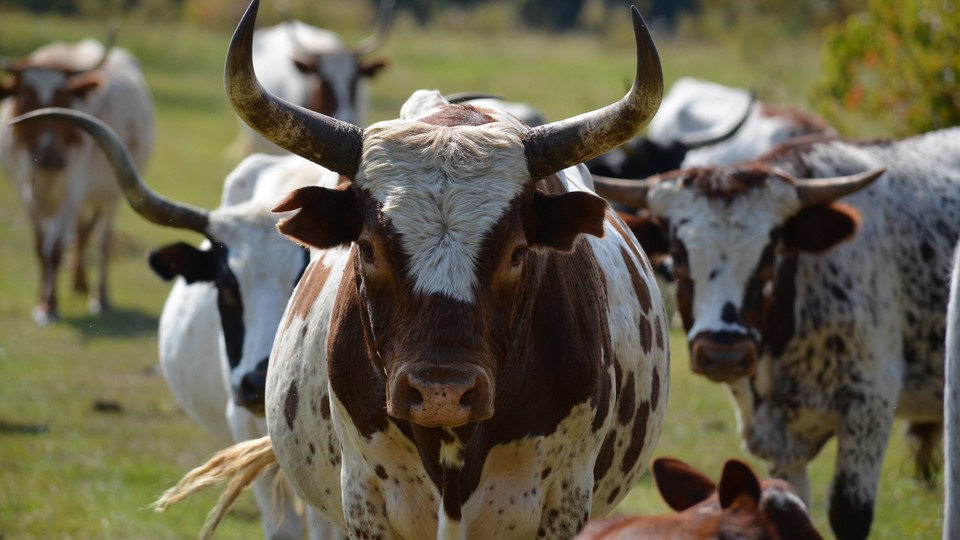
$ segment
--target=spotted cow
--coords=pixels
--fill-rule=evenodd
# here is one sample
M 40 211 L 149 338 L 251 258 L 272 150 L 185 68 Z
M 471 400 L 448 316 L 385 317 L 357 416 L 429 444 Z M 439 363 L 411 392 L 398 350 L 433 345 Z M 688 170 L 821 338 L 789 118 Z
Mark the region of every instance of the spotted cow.
M 268 91 L 287 101 L 356 125 L 363 125 L 368 101 L 368 82 L 387 66 L 387 62 L 381 59 L 371 60 L 365 59 L 384 44 L 393 16 L 394 0 L 383 0 L 380 5 L 375 32 L 352 48 L 346 46 L 335 32 L 310 25 L 285 14 L 286 20 L 277 25 L 259 29 L 255 33 L 253 49 L 253 62 L 261 82 Z M 232 151 L 240 155 L 259 152 L 272 154 L 285 153 L 283 149 L 260 136 L 244 124 Z
M 599 193 L 647 208 L 658 222 L 642 245 L 672 254 L 677 282 L 676 300 L 687 334 L 693 372 L 726 384 L 736 404 L 739 429 L 748 450 L 770 462 L 773 475 L 790 480 L 810 501 L 806 467 L 830 438 L 837 436 L 838 454 L 829 497 L 830 522 L 838 538 L 865 538 L 870 530 L 881 465 L 894 415 L 907 419 L 919 445 L 916 454 L 920 473 L 928 475 L 942 431 L 945 317 L 951 250 L 960 232 L 960 129 L 953 128 L 898 141 L 851 142 L 834 138 L 796 139 L 755 161 L 718 168 L 688 168 L 637 182 L 596 179 Z M 861 171 L 886 167 L 886 174 Z
M 289 304 L 274 343 L 267 380 L 267 421 L 274 458 L 301 496 L 354 538 L 572 538 L 592 515 L 602 515 L 619 502 L 646 467 L 662 427 L 668 388 L 668 339 L 664 307 L 647 259 L 621 221 L 590 188 L 590 176 L 579 163 L 630 138 L 654 114 L 662 92 L 662 75 L 655 47 L 637 10 L 633 10 L 638 62 L 635 84 L 622 100 L 596 111 L 531 129 L 500 111 L 447 103 L 438 92 L 418 91 L 402 109 L 400 118 L 362 129 L 278 100 L 260 87 L 250 66 L 250 36 L 259 3 L 255 0 L 239 25 L 227 57 L 227 92 L 240 116 L 271 140 L 350 179 L 338 190 L 310 186 L 291 193 L 276 210 L 297 213 L 279 223 L 280 232 L 316 251 Z
M 205 239 L 199 248 L 181 241 L 151 251 L 147 261 L 162 279 L 176 280 L 159 318 L 159 356 L 161 370 L 178 405 L 221 444 L 225 445 L 265 436 L 264 399 L 267 359 L 286 304 L 310 257 L 307 251 L 281 237 L 275 229 L 279 216 L 271 211 L 278 200 L 291 190 L 310 185 L 336 186 L 340 176 L 296 155 L 278 156 L 256 154 L 245 159 L 226 178 L 220 207 L 210 211 L 163 199 L 149 189 L 131 164 L 132 159 L 115 132 L 94 117 L 65 109 L 47 108 L 13 119 L 16 123 L 55 118 L 79 125 L 106 150 L 122 189 L 133 209 L 153 223 L 201 233 Z M 302 540 L 305 527 L 288 485 L 281 505 L 274 500 L 273 474 L 259 479 L 253 488 L 261 513 L 266 538 Z M 310 516 L 310 530 L 314 538 L 330 537 L 329 525 Z
M 657 538 L 668 538 L 674 540 L 822 540 L 821 536 L 814 526 L 805 505 L 787 482 L 779 479 L 759 480 L 749 465 L 734 458 L 725 463 L 719 485 L 685 463 L 671 458 L 658 458 L 653 463 L 652 469 L 657 487 L 665 501 L 676 513 L 663 516 L 625 516 L 594 520 L 577 536 L 576 540 L 633 540 Z
M 0 69 L 10 75 L 0 86 L 0 164 L 16 188 L 32 225 L 36 253 L 40 264 L 40 299 L 32 314 L 38 325 L 59 320 L 56 280 L 65 249 L 73 242 L 77 248 L 73 272 L 73 289 L 79 292 L 87 292 L 86 253 L 88 244 L 93 241 L 99 250 L 97 287 L 90 296 L 90 308 L 94 313 L 109 308 L 108 281 L 108 260 L 113 224 L 121 195 L 111 176 L 109 163 L 93 148 L 92 141 L 76 128 L 62 123 L 44 121 L 13 127 L 6 125 L 12 117 L 43 107 L 58 106 L 84 111 L 103 119 L 117 131 L 139 167 L 144 167 L 153 146 L 153 103 L 137 61 L 127 50 L 112 46 L 113 32 L 105 45 L 92 38 L 72 43 L 57 42 L 46 45 L 21 59 L 0 59 Z
M 945 500 L 944 509 L 943 540 L 953 540 L 960 537 L 960 453 L 960 388 L 960 243 L 955 251 L 951 274 L 950 293 L 947 316 L 946 339 L 946 354 L 944 404 L 945 442 L 944 446 L 945 464 Z

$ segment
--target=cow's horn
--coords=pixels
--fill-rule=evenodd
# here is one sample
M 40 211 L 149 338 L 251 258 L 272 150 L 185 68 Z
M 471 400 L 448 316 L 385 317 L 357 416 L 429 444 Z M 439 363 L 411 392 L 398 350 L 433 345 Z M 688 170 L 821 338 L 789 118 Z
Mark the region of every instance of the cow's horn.
M 852 175 L 839 177 L 810 179 L 796 179 L 796 190 L 802 206 L 806 207 L 829 203 L 839 198 L 857 191 L 869 185 L 885 172 L 883 167 Z
M 360 55 L 369 54 L 382 46 L 385 41 L 393 22 L 394 12 L 395 0 L 381 0 L 375 25 L 374 33 L 361 41 L 357 45 L 354 49 L 355 54 Z
M 259 0 L 253 0 L 236 28 L 227 53 L 224 78 L 227 95 L 236 112 L 250 127 L 278 146 L 352 179 L 358 171 L 362 152 L 363 130 L 356 126 L 306 109 L 277 98 L 265 90 L 256 78 L 252 62 L 252 41 Z
M 735 122 L 731 125 L 726 125 L 722 124 L 703 130 L 680 136 L 677 140 L 689 150 L 700 148 L 720 143 L 730 138 L 738 132 L 750 116 L 756 101 L 756 93 L 752 89 L 749 96 L 749 101 L 742 116 Z
M 131 157 L 115 132 L 101 120 L 84 112 L 66 108 L 42 108 L 11 119 L 10 124 L 15 124 L 41 118 L 55 118 L 69 121 L 81 127 L 91 135 L 106 154 L 114 169 L 123 194 L 133 209 L 146 219 L 159 225 L 185 229 L 205 234 L 209 221 L 209 213 L 205 210 L 167 199 L 151 190 L 141 178 Z
M 661 65 L 655 44 L 637 8 L 633 5 L 632 12 L 637 49 L 637 69 L 634 82 L 629 92 L 619 101 L 600 109 L 570 118 L 536 127 L 522 134 L 531 180 L 535 181 L 563 169 L 586 161 L 620 145 L 631 138 L 648 123 L 659 107 L 663 92 L 663 78 Z
M 593 175 L 595 189 L 597 194 L 608 200 L 622 203 L 639 209 L 646 207 L 646 199 L 649 189 L 651 181 L 647 179 L 641 180 L 612 178 L 603 176 Z
M 103 51 L 99 60 L 93 66 L 83 69 L 74 71 L 74 75 L 86 72 L 101 69 L 106 63 L 109 55 L 115 44 L 119 27 L 119 23 L 117 19 L 111 19 L 108 25 L 107 31 L 107 35 L 103 44 Z

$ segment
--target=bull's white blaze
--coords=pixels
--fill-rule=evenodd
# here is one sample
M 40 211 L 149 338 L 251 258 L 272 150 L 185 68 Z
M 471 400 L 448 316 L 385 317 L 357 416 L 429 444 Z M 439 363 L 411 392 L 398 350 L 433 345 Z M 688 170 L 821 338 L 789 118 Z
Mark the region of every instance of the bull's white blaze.
M 36 96 L 38 102 L 41 106 L 50 104 L 53 100 L 55 91 L 60 88 L 64 87 L 66 80 L 66 74 L 60 70 L 36 69 L 31 69 L 24 72 L 22 82 L 25 87 L 32 89 Z
M 473 302 L 476 279 L 475 264 L 484 240 L 529 178 L 523 146 L 515 126 L 500 122 L 476 126 L 437 126 L 410 120 L 396 120 L 375 124 L 366 130 L 363 159 L 356 181 L 358 186 L 369 191 L 382 206 L 382 213 L 400 236 L 400 247 L 410 260 L 409 272 L 417 292 L 441 294 L 465 302 Z
M 769 244 L 769 232 L 801 207 L 794 187 L 786 182 L 772 181 L 767 186 L 747 192 L 728 202 L 707 197 L 671 182 L 658 183 L 651 192 L 648 200 L 651 210 L 658 215 L 668 216 L 677 236 L 684 244 L 689 260 L 690 278 L 694 285 L 694 298 L 691 313 L 695 321 L 688 334 L 688 340 L 705 331 L 726 331 L 755 334 L 753 330 L 739 324 L 722 321 L 723 307 L 728 303 L 740 309 L 748 281 L 760 260 L 763 249 Z

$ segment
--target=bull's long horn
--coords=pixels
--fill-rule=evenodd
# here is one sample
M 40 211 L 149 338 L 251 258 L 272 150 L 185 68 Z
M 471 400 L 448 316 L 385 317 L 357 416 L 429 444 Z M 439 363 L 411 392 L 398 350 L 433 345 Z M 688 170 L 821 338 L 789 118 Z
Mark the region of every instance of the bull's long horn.
M 130 155 L 117 135 L 110 127 L 98 118 L 83 112 L 66 108 L 42 108 L 11 119 L 10 124 L 16 124 L 39 118 L 54 118 L 66 120 L 79 126 L 91 135 L 106 154 L 114 169 L 123 194 L 133 209 L 146 219 L 159 225 L 185 229 L 205 234 L 209 221 L 208 211 L 168 199 L 152 191 L 141 178 Z
M 109 55 L 115 44 L 119 27 L 119 23 L 117 19 L 111 19 L 108 25 L 107 31 L 107 35 L 103 44 L 103 51 L 101 57 L 95 64 L 90 67 L 74 71 L 73 73 L 76 74 L 97 70 L 103 67 L 107 62 Z
M 858 174 L 838 177 L 811 179 L 797 179 L 796 190 L 802 206 L 806 207 L 829 203 L 839 198 L 857 191 L 868 186 L 885 172 L 885 168 L 880 167 Z
M 659 107 L 663 92 L 663 77 L 660 61 L 655 44 L 637 8 L 633 5 L 632 12 L 637 49 L 637 68 L 634 82 L 629 92 L 619 101 L 600 109 L 563 120 L 536 127 L 522 133 L 531 180 L 535 181 L 563 169 L 591 159 L 626 142 L 648 123 Z
M 268 93 L 257 80 L 252 63 L 252 41 L 259 0 L 253 0 L 238 25 L 228 49 L 224 76 L 227 95 L 236 112 L 250 127 L 278 146 L 352 179 L 358 171 L 361 158 L 363 135 L 362 129 L 353 125 L 284 101 Z
M 731 125 L 723 125 L 723 124 L 693 133 L 683 135 L 678 138 L 678 142 L 682 144 L 689 150 L 695 149 L 720 143 L 730 138 L 738 132 L 750 116 L 756 101 L 756 93 L 752 89 L 749 96 L 749 101 L 742 116 L 736 122 Z
M 379 7 L 375 27 L 373 34 L 359 42 L 354 49 L 355 54 L 360 55 L 369 54 L 382 46 L 385 41 L 393 22 L 395 0 L 382 0 Z
M 622 203 L 639 209 L 646 207 L 646 199 L 649 189 L 651 180 L 642 180 L 622 179 L 593 175 L 595 189 L 598 195 L 608 200 Z

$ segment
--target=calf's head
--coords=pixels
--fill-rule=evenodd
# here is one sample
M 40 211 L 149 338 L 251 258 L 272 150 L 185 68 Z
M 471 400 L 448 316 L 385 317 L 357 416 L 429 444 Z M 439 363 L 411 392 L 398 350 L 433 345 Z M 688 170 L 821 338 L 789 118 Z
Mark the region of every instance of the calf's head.
M 279 224 L 280 232 L 305 245 L 320 248 L 351 245 L 352 268 L 344 282 L 356 296 L 365 333 L 367 351 L 376 372 L 384 375 L 387 414 L 427 427 L 456 427 L 493 416 L 498 365 L 516 351 L 528 291 L 541 269 L 545 251 L 571 251 L 579 234 L 602 235 L 606 203 L 589 192 L 547 193 L 537 188 L 538 181 L 621 143 L 643 126 L 655 112 L 662 94 L 662 77 L 656 50 L 638 12 L 633 12 L 638 41 L 638 79 L 622 101 L 586 115 L 528 130 L 495 111 L 445 104 L 418 118 L 377 123 L 366 130 L 276 99 L 258 84 L 250 61 L 251 33 L 258 3 L 254 1 L 237 28 L 228 54 L 226 73 L 228 94 L 239 115 L 258 132 L 280 146 L 344 175 L 353 182 L 336 190 L 314 187 L 294 191 L 276 210 L 299 212 Z
M 782 344 L 783 323 L 792 320 L 793 270 L 797 253 L 821 253 L 854 235 L 859 224 L 859 213 L 853 208 L 833 201 L 867 186 L 883 173 L 882 169 L 846 177 L 813 180 L 792 178 L 781 170 L 756 163 L 719 168 L 693 168 L 671 172 L 642 182 L 595 178 L 598 192 L 608 198 L 649 210 L 649 218 L 638 220 L 633 229 L 644 248 L 655 257 L 658 253 L 671 256 L 676 286 L 677 306 L 687 332 L 693 371 L 716 381 L 728 382 L 753 375 L 762 349 L 778 353 Z

